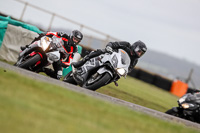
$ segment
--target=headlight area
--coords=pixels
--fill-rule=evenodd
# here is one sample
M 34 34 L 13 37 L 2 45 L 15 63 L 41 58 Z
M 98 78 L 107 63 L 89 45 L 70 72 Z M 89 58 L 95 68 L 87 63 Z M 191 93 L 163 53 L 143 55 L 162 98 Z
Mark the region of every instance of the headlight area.
M 48 38 L 48 37 L 44 38 L 41 40 L 41 46 L 44 51 L 47 50 L 48 46 L 49 48 L 50 42 Z
M 185 109 L 192 108 L 195 106 L 192 104 L 184 103 L 180 105 Z
M 117 68 L 116 70 L 119 75 L 121 76 L 125 76 L 126 74 L 126 70 L 122 68 Z

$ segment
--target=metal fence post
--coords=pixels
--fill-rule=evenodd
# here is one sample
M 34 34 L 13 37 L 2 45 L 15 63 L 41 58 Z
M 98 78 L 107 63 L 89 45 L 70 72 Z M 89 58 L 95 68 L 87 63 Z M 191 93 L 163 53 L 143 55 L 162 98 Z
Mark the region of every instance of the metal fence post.
M 102 49 L 103 47 L 104 49 L 109 41 L 110 36 L 108 35 L 107 35 L 105 40 L 102 45 Z
M 81 33 L 84 27 L 83 25 L 80 25 L 80 31 Z
M 49 32 L 51 29 L 52 24 L 55 16 L 55 14 L 52 14 L 52 16 L 48 29 Z
M 29 3 L 25 3 L 24 10 L 23 8 L 22 14 L 20 18 L 21 21 L 23 17 L 27 6 L 28 4 Z
M 99 44 L 102 45 L 100 46 L 104 48 L 106 44 L 110 41 L 112 41 L 109 39 L 119 40 L 110 36 L 109 35 L 97 30 L 82 24 L 67 18 L 57 14 L 53 12 L 51 12 L 42 8 L 36 6 L 28 3 L 29 2 L 25 2 L 22 0 L 14 0 L 24 4 L 24 8 L 20 18 L 21 22 L 23 18 L 26 10 L 27 6 L 37 9 L 37 10 L 45 12 L 52 15 L 49 25 L 47 30 L 50 31 L 51 31 L 52 25 L 55 17 L 60 18 L 69 22 L 75 25 L 76 25 L 80 26 L 80 30 L 81 32 L 85 29 L 91 31 L 100 35 L 102 35 L 107 38 L 103 39 L 97 39 L 103 42 L 101 43 L 103 44 Z M 91 46 L 93 42 L 94 37 L 90 37 L 89 40 L 89 41 L 88 45 Z

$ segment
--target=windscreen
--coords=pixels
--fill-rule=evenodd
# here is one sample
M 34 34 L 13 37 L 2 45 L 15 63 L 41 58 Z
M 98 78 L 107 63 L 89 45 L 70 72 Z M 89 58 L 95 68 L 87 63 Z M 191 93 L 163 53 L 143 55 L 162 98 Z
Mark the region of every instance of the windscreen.
M 128 55 L 125 51 L 120 49 L 119 51 L 121 52 L 121 63 L 124 65 L 129 65 L 130 63 L 130 59 Z

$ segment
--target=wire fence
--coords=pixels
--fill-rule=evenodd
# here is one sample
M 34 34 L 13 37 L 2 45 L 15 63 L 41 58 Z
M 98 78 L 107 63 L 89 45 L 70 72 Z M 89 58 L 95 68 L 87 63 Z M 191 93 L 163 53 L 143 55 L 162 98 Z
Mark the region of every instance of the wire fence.
M 71 30 L 74 27 L 78 27 L 77 29 L 81 31 L 84 35 L 84 37 L 81 43 L 91 48 L 97 49 L 98 48 L 104 48 L 107 43 L 111 41 L 118 41 L 119 39 L 113 37 L 108 34 L 102 32 L 92 28 L 80 23 L 52 12 L 41 8 L 31 4 L 27 2 L 25 2 L 21 0 L 14 0 L 21 3 L 25 5 L 24 6 L 20 17 L 19 20 L 24 21 L 25 16 L 28 16 L 28 8 L 32 8 L 36 10 L 40 11 L 47 14 L 51 16 L 49 20 L 48 24 L 45 29 L 44 28 L 40 28 L 47 31 L 53 31 L 54 29 L 58 29 L 58 25 L 55 25 L 56 21 L 60 21 L 58 22 L 64 21 L 63 24 L 64 25 L 68 24 L 68 27 L 65 27 Z M 41 14 L 39 14 L 35 16 L 37 16 L 37 17 Z

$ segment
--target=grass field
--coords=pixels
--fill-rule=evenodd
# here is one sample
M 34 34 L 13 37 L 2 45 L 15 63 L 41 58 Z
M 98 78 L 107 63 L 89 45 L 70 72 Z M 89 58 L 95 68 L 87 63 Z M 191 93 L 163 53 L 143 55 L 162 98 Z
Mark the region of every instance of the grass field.
M 173 95 L 168 92 L 149 84 L 131 77 L 127 77 L 127 79 L 121 78 L 118 83 L 119 83 L 119 87 L 117 87 L 112 83 L 97 90 L 98 92 L 115 97 L 120 99 L 147 107 L 153 109 L 163 112 L 164 112 L 173 107 L 173 106 L 177 106 L 177 99 L 179 98 Z M 12 62 L 8 62 L 4 60 L 0 60 L 9 64 L 15 64 Z M 47 75 L 43 73 L 41 73 L 39 74 L 45 75 Z
M 131 77 L 127 77 L 126 79 L 122 78 L 121 78 L 118 83 L 120 85 L 117 87 L 112 83 L 97 90 L 98 92 L 102 93 L 128 101 L 134 103 L 153 109 L 163 112 L 164 112 L 173 107 L 173 106 L 177 106 L 177 99 L 179 98 L 166 91 L 156 87 L 155 86 L 136 79 Z
M 198 131 L 183 126 L 178 124 L 171 123 L 136 112 L 124 107 L 116 105 L 92 98 L 85 95 L 76 93 L 51 84 L 44 83 L 29 79 L 10 71 L 4 71 L 4 69 L 0 68 L 0 132 L 5 133 L 66 133 L 134 133 L 153 133 L 157 132 L 164 133 L 197 133 Z M 100 91 L 106 90 L 106 88 L 102 88 Z M 126 89 L 131 92 L 132 89 Z M 139 82 L 134 80 L 131 82 Z M 144 87 L 147 85 L 141 85 Z

